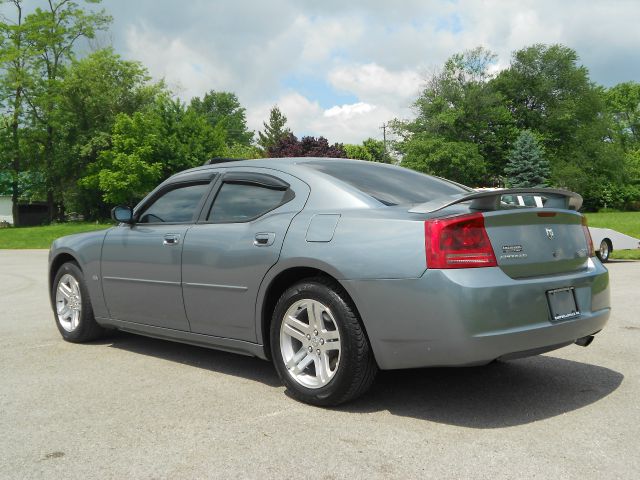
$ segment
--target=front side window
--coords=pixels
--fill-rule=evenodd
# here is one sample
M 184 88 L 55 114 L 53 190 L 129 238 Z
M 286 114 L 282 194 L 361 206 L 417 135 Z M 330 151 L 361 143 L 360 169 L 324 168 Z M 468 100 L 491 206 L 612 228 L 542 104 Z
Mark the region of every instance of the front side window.
M 217 223 L 243 222 L 251 220 L 260 216 L 277 207 L 283 203 L 288 192 L 287 190 L 268 188 L 263 186 L 247 183 L 223 183 L 222 187 L 217 195 L 206 221 Z
M 198 183 L 179 187 L 168 191 L 158 198 L 145 210 L 140 218 L 139 223 L 184 223 L 191 222 L 196 214 L 198 206 L 209 185 L 208 183 Z

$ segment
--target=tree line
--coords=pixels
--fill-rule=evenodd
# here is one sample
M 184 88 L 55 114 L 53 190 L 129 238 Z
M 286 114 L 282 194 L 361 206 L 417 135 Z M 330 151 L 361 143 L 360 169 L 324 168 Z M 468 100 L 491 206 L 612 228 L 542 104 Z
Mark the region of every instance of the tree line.
M 566 46 L 536 44 L 514 52 L 509 67 L 494 75 L 490 72 L 497 56 L 482 47 L 451 56 L 439 71 L 429 78 L 414 104 L 415 118 L 408 121 L 395 121 L 393 126 L 399 138 L 395 146 L 402 156 L 404 166 L 455 180 L 473 186 L 552 186 L 570 189 L 583 194 L 586 209 L 596 209 L 603 206 L 640 209 L 640 83 L 627 81 L 606 89 L 592 81 L 586 68 L 580 65 L 577 53 Z
M 437 73 L 429 77 L 415 102 L 415 119 L 391 121 L 397 139 L 387 145 L 372 137 L 357 145 L 331 144 L 325 137 L 298 137 L 288 128 L 286 116 L 275 105 L 257 135 L 246 126 L 246 110 L 233 92 L 211 90 L 184 103 L 161 81 L 153 81 L 142 63 L 123 59 L 110 48 L 96 49 L 80 58 L 79 47 L 110 27 L 111 16 L 93 6 L 99 1 L 48 0 L 43 7 L 24 15 L 24 0 L 8 0 L 11 18 L 0 18 L 0 194 L 7 193 L 14 198 L 14 218 L 19 225 L 18 201 L 46 201 L 50 221 L 74 212 L 88 218 L 104 218 L 113 204 L 137 202 L 160 181 L 183 169 L 198 166 L 213 157 L 244 158 L 296 156 L 334 156 L 382 162 L 400 162 L 405 166 L 475 186 L 536 184 L 566 187 L 584 194 L 589 209 L 602 206 L 631 207 L 640 202 L 640 84 L 631 81 L 608 89 L 594 84 L 573 50 L 560 45 L 534 45 L 514 53 L 510 66 L 496 75 L 490 74 L 495 55 L 481 48 L 452 56 Z

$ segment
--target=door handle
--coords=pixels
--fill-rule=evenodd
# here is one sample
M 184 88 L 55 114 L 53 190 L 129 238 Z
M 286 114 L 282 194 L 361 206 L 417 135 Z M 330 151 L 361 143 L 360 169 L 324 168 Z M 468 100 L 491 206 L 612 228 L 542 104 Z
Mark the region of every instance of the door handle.
M 254 246 L 269 246 L 273 244 L 275 240 L 275 233 L 269 232 L 263 232 L 255 234 Z
M 166 234 L 163 241 L 163 245 L 168 246 L 178 245 L 180 239 L 180 235 L 176 234 Z

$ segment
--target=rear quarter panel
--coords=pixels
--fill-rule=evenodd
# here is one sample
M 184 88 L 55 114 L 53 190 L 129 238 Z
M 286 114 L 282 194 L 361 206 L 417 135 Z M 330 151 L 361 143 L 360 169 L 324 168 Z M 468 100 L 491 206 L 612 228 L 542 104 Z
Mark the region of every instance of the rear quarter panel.
M 287 264 L 298 264 L 302 266 L 329 266 L 336 278 L 347 279 L 417 278 L 425 271 L 424 222 L 409 218 L 395 218 L 393 213 L 381 210 L 304 211 L 293 220 L 286 237 L 283 247 L 280 261 Z M 308 236 L 309 229 L 315 216 L 330 214 L 339 216 L 336 225 L 328 223 L 327 228 L 332 230 L 324 236 L 315 231 L 313 236 Z M 314 221 L 314 229 L 319 225 Z M 313 241 L 318 237 L 323 241 Z

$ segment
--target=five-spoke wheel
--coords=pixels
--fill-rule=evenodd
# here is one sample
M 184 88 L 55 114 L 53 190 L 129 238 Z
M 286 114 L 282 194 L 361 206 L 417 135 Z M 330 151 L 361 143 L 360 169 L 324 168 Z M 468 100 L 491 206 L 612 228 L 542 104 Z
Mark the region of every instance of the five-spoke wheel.
M 105 329 L 98 324 L 94 317 L 88 292 L 84 283 L 84 276 L 82 271 L 75 262 L 66 262 L 58 269 L 52 283 L 52 300 L 54 304 L 54 312 L 57 327 L 64 339 L 71 342 L 86 342 L 100 337 L 105 333 Z
M 73 332 L 79 325 L 82 306 L 82 297 L 78 281 L 70 274 L 64 274 L 57 283 L 55 302 L 56 300 L 56 309 L 58 321 L 62 328 L 68 332 Z
M 307 388 L 319 388 L 328 383 L 335 375 L 339 366 L 341 345 L 339 332 L 337 324 L 329 308 L 317 300 L 309 299 L 302 299 L 291 305 L 285 314 L 280 331 L 280 346 L 284 362 L 289 374 L 296 381 Z
M 274 310 L 271 326 L 271 349 L 274 363 L 279 375 L 293 396 L 305 402 L 317 405 L 335 405 L 355 398 L 368 389 L 375 377 L 377 369 L 369 343 L 355 308 L 344 290 L 335 282 L 322 276 L 301 281 L 283 292 Z

